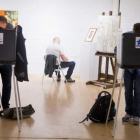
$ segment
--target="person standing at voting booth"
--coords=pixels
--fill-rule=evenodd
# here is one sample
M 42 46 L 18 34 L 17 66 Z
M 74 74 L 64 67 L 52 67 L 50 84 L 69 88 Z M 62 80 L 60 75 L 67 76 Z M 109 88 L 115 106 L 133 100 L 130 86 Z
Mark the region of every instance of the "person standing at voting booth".
M 140 69 L 125 69 L 124 73 L 124 77 L 125 93 L 125 100 L 126 106 L 125 108 L 126 114 L 122 119 L 122 121 L 127 122 L 131 119 L 133 118 L 133 124 L 135 125 L 139 125 L 140 109 Z M 133 33 L 140 33 L 140 23 L 136 23 L 135 25 L 134 23 L 133 29 Z
M 10 65 L 0 65 L 0 72 L 2 80 L 3 87 L 2 88 L 2 98 L 1 100 L 3 109 L 8 109 L 10 104 L 9 103 L 10 98 L 11 94 L 11 82 L 12 70 L 12 66 Z M 13 29 L 12 25 L 8 25 L 7 27 L 7 21 L 5 17 L 4 16 L 0 16 L 0 30 L 9 29 Z

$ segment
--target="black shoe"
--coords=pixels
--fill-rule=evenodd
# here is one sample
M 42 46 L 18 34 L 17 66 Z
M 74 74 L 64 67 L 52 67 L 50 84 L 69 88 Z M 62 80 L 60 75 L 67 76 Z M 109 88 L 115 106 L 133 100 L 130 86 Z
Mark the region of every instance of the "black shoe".
M 60 82 L 61 80 L 61 78 L 57 78 L 57 82 Z
M 76 81 L 74 80 L 73 80 L 70 78 L 68 79 L 67 80 L 68 83 L 72 83 Z M 65 81 L 66 83 L 66 80 Z

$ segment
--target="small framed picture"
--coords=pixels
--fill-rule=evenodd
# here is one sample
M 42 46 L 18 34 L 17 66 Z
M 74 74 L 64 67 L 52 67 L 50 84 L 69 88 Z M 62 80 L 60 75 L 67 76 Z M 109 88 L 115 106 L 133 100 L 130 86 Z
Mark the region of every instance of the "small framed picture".
M 97 28 L 90 28 L 87 35 L 85 39 L 85 42 L 92 42 L 93 39 L 97 30 Z

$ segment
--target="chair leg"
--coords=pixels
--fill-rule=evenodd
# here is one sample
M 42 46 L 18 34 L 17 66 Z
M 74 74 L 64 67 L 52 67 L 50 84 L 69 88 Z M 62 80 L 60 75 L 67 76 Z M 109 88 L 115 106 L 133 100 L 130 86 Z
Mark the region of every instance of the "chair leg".
M 65 79 L 65 80 L 67 84 L 67 80 L 65 76 L 63 71 L 61 70 L 63 69 L 60 69 Z
M 55 86 L 57 83 L 58 73 L 60 72 L 58 68 L 57 70 L 57 74 L 55 82 Z

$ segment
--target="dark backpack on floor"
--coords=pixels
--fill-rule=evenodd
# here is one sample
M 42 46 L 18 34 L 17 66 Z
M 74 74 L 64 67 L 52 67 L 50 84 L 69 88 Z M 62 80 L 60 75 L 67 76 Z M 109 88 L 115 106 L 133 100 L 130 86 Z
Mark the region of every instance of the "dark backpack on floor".
M 16 108 L 11 108 L 4 110 L 0 111 L 0 115 L 2 118 L 9 119 L 17 119 L 17 115 Z M 22 111 L 23 119 L 28 118 L 33 114 L 35 113 L 35 111 L 31 104 L 27 105 L 29 106 L 21 107 Z M 19 113 L 19 117 L 21 120 L 20 110 L 19 106 L 18 108 Z
M 111 97 L 111 94 L 110 93 L 106 91 L 101 91 L 103 92 L 99 93 L 98 97 L 95 102 L 90 111 L 87 115 L 87 117 L 81 122 L 78 123 L 82 123 L 87 120 L 88 122 L 88 118 L 89 119 L 94 122 L 101 123 L 105 123 L 106 121 L 108 111 Z M 113 120 L 113 116 L 114 117 L 116 112 L 115 105 L 114 101 L 112 99 L 112 102 L 109 116 L 108 121 Z M 101 95 L 105 94 L 104 95 L 104 96 Z

